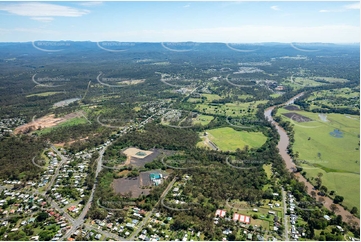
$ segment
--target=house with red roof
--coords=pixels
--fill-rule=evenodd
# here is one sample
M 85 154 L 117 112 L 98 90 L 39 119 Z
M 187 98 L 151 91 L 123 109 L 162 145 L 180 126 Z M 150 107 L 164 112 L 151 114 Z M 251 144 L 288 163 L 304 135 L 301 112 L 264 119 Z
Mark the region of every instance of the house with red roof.
M 237 221 L 247 224 L 249 224 L 251 220 L 250 216 L 242 215 L 243 214 L 234 213 L 233 218 L 233 220 L 236 222 Z
M 223 218 L 226 214 L 226 210 L 217 209 L 216 214 L 215 212 L 215 216 L 219 215 L 218 216 Z

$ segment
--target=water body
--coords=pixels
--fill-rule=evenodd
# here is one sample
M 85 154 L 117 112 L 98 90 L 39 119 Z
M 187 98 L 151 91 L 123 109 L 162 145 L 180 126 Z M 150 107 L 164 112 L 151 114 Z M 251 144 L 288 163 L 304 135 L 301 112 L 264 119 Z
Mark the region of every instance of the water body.
M 303 95 L 303 93 L 300 93 L 285 103 L 280 105 L 272 106 L 265 110 L 264 114 L 266 119 L 270 121 L 276 128 L 280 136 L 280 140 L 277 146 L 278 150 L 279 148 L 279 153 L 285 162 L 286 163 L 286 167 L 289 171 L 293 172 L 296 167 L 288 153 L 287 148 L 289 144 L 289 138 L 285 130 L 276 123 L 271 115 L 271 114 L 275 107 L 280 106 L 293 104 L 296 99 Z
M 287 170 L 292 173 L 296 168 L 296 166 L 293 162 L 292 159 L 288 153 L 287 148 L 289 144 L 289 138 L 286 132 L 283 128 L 279 126 L 277 122 L 275 122 L 271 115 L 272 112 L 275 107 L 293 104 L 295 100 L 305 93 L 301 93 L 290 99 L 290 100 L 283 104 L 270 107 L 265 110 L 264 113 L 265 118 L 271 122 L 276 128 L 280 136 L 280 139 L 277 148 L 279 149 L 279 153 L 285 162 Z M 338 205 L 337 206 L 339 210 L 334 214 L 342 216 L 344 222 L 350 221 L 349 217 L 360 226 L 360 219 L 353 216 L 350 212 L 345 210 L 342 206 Z M 304 183 L 306 187 L 307 193 L 311 196 L 311 192 L 314 191 L 316 192 L 315 200 L 316 198 L 317 202 L 320 196 L 317 195 L 318 191 L 314 189 L 313 185 L 306 180 L 300 173 L 295 173 L 295 176 L 298 181 Z M 333 202 L 328 196 L 324 196 L 324 206 L 330 210 L 330 207 Z
M 67 106 L 72 103 L 76 101 L 80 100 L 80 98 L 70 98 L 72 99 L 68 99 L 60 101 L 54 104 L 53 107 L 62 107 Z

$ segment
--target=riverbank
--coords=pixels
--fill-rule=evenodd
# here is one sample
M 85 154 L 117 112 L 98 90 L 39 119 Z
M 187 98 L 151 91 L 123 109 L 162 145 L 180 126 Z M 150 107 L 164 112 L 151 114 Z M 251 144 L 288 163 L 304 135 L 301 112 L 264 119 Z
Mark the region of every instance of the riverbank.
M 289 105 L 293 103 L 297 98 L 301 97 L 304 93 L 300 93 L 289 100 L 283 104 L 278 105 L 267 108 L 264 112 L 264 115 L 267 120 L 271 122 L 271 124 L 275 126 L 280 136 L 280 139 L 277 147 L 282 158 L 285 162 L 286 167 L 288 171 L 294 174 L 297 180 L 304 183 L 306 187 L 307 193 L 311 196 L 312 191 L 316 192 L 314 198 L 318 201 L 319 197 L 322 197 L 317 195 L 318 191 L 314 189 L 313 185 L 309 182 L 299 173 L 294 173 L 296 169 L 296 165 L 293 163 L 292 159 L 288 153 L 287 148 L 289 144 L 289 138 L 286 132 L 273 118 L 271 114 L 274 109 L 279 106 Z M 357 223 L 358 228 L 360 225 L 360 219 L 356 217 L 346 210 L 340 205 L 336 204 L 339 210 L 334 213 L 342 216 L 343 220 L 348 223 Z M 333 200 L 326 196 L 324 196 L 324 206 L 330 210 L 331 205 L 333 204 Z

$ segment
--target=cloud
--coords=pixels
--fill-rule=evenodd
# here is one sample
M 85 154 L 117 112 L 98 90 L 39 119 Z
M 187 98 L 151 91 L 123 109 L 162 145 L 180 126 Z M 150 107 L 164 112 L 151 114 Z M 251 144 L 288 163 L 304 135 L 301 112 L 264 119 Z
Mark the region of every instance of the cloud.
M 355 4 L 350 4 L 342 6 L 342 8 L 338 9 L 325 9 L 318 11 L 322 13 L 337 12 L 344 12 L 348 10 L 359 10 L 360 8 L 360 3 L 353 3 Z
M 271 9 L 276 11 L 280 11 L 280 8 L 277 6 L 271 6 Z
M 47 17 L 49 21 L 51 17 L 78 17 L 87 14 L 91 12 L 88 10 L 83 10 L 70 7 L 53 4 L 46 3 L 26 2 L 25 3 L 5 4 L 0 4 L 0 10 L 5 11 L 12 14 L 23 16 L 27 16 L 32 17 L 36 20 L 42 21 L 45 19 L 40 17 Z
M 186 8 L 189 8 L 190 6 L 190 4 L 185 5 L 182 7 Z
M 145 42 L 181 42 L 185 41 L 204 42 L 244 43 L 277 42 L 289 43 L 294 42 L 313 42 L 336 43 L 351 43 L 360 41 L 360 30 L 359 26 L 345 25 L 329 25 L 302 27 L 292 27 L 265 25 L 243 25 L 245 26 L 233 27 L 199 28 L 178 30 L 172 29 L 168 29 L 158 30 L 154 29 L 117 32 L 112 31 L 108 32 L 92 32 L 81 35 L 81 38 L 94 41 L 114 40 Z M 72 37 L 66 36 L 61 39 L 68 39 Z
M 84 6 L 88 6 L 92 7 L 90 6 L 96 6 L 101 5 L 104 3 L 100 1 L 91 1 L 89 2 L 83 2 L 79 3 L 79 5 Z
M 52 21 L 55 19 L 51 17 L 31 17 L 31 19 L 38 21 L 47 23 Z
M 343 7 L 346 9 L 360 9 L 360 2 L 357 2 L 357 3 L 346 5 Z

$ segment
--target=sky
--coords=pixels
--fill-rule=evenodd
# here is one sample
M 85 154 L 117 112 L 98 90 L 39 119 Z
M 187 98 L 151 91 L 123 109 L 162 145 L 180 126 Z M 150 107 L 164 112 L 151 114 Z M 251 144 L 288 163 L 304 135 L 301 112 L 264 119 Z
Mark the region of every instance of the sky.
M 253 1 L 239 2 L 152 2 L 148 1 L 144 2 L 54 2 L 29 2 L 4 2 L 0 1 L 0 42 L 20 42 L 41 40 L 58 41 L 62 40 L 83 41 L 159 42 L 181 42 L 185 41 L 206 42 L 241 43 L 280 42 L 286 43 L 297 42 L 354 43 L 360 42 L 360 2 L 332 1 L 312 2 L 308 1 L 290 2 L 283 1 L 277 2 L 265 1 L 257 2 Z

